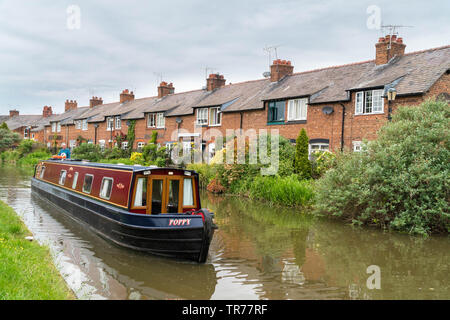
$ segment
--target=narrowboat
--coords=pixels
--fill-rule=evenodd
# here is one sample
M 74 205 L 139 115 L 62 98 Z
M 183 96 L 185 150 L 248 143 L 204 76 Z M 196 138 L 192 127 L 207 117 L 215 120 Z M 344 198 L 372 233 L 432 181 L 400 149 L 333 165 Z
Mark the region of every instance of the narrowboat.
M 92 163 L 87 161 L 63 159 L 50 159 L 37 163 L 31 183 L 32 192 L 62 208 L 75 218 L 84 222 L 95 232 L 121 246 L 157 255 L 205 263 L 216 226 L 213 220 L 214 214 L 207 209 L 201 208 L 198 173 L 194 171 L 181 169 Z

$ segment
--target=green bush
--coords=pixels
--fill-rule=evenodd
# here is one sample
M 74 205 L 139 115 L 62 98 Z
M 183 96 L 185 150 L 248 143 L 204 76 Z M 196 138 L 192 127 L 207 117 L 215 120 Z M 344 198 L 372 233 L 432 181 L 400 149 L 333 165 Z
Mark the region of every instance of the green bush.
M 17 148 L 17 152 L 18 150 L 19 154 L 21 157 L 31 152 L 33 147 L 33 140 L 25 139 L 23 139 L 20 143 L 18 147 Z
M 298 136 L 296 141 L 295 162 L 295 173 L 299 175 L 303 179 L 310 179 L 312 175 L 312 170 L 311 163 L 309 159 L 309 139 L 304 128 L 302 128 Z
M 77 147 L 72 150 L 72 153 L 71 158 L 73 159 L 77 159 L 88 160 L 93 162 L 97 162 L 101 159 L 103 158 L 103 154 L 102 154 L 100 146 L 98 145 L 86 143 L 82 143 Z
M 211 165 L 200 163 L 202 164 L 188 164 L 186 168 L 186 169 L 191 170 L 193 170 L 199 173 L 199 181 L 200 187 L 206 189 L 206 188 L 211 181 L 212 179 L 216 177 L 217 171 L 219 165 Z
M 48 159 L 52 156 L 51 155 L 47 150 L 40 150 L 28 154 L 25 156 L 20 158 L 17 163 L 20 165 L 22 165 L 35 166 L 39 161 Z
M 13 147 L 14 145 L 20 141 L 20 137 L 17 133 L 13 132 L 6 128 L 0 128 L 0 152 L 4 151 L 9 148 Z
M 328 151 L 317 151 L 312 153 L 312 156 L 313 160 L 311 161 L 312 171 L 312 178 L 317 179 L 324 175 L 323 174 L 335 165 L 336 160 L 336 156 L 335 154 Z
M 419 106 L 399 107 L 392 120 L 380 129 L 377 140 L 368 143 L 365 151 L 357 153 L 345 153 L 337 156 L 335 167 L 329 170 L 317 183 L 316 213 L 331 215 L 357 224 L 372 225 L 413 234 L 450 233 L 450 213 L 449 209 L 450 189 L 450 108 L 446 102 L 428 101 Z
M 271 176 L 259 176 L 254 179 L 249 186 L 249 197 L 255 199 L 262 199 L 275 204 L 280 204 L 290 206 L 305 206 L 312 203 L 314 192 L 311 181 L 304 180 L 300 181 L 298 175 L 292 175 L 287 177 Z

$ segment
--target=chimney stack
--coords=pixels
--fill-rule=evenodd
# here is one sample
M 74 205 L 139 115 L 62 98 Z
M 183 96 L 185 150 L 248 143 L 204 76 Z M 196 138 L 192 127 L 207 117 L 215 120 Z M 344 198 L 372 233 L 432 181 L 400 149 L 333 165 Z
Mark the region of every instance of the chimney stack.
M 163 81 L 160 84 L 158 87 L 158 98 L 161 98 L 170 94 L 173 94 L 175 88 L 174 88 L 172 83 L 167 84 L 167 83 Z
M 397 35 L 387 35 L 384 37 L 380 37 L 378 41 L 375 46 L 376 48 L 376 56 L 375 61 L 376 65 L 380 65 L 388 63 L 390 59 L 391 59 L 395 56 L 403 56 L 404 54 L 406 45 L 403 44 L 403 40 L 401 37 L 397 38 Z
M 291 61 L 281 60 L 282 59 L 278 59 L 273 61 L 273 63 L 270 67 L 271 72 L 270 77 L 271 82 L 276 82 L 280 80 L 287 75 L 292 75 L 294 67 L 291 65 Z
M 132 90 L 130 93 L 128 89 L 124 89 L 120 95 L 120 103 L 123 103 L 127 101 L 131 101 L 134 100 L 134 94 Z
M 52 111 L 52 107 L 50 106 L 44 106 L 43 109 L 43 113 L 42 113 L 44 118 L 51 116 L 53 114 Z
M 207 91 L 212 91 L 218 88 L 225 86 L 225 84 L 226 80 L 225 80 L 223 75 L 217 74 L 210 74 L 207 80 Z
M 65 106 L 65 112 L 72 110 L 77 108 L 77 101 L 75 100 L 70 100 L 66 99 Z
M 103 103 L 103 101 L 101 97 L 99 97 L 93 96 L 90 100 L 90 108 L 92 108 L 98 105 L 104 104 Z
M 9 111 L 10 117 L 11 118 L 17 116 L 19 116 L 19 111 L 17 110 L 11 110 Z

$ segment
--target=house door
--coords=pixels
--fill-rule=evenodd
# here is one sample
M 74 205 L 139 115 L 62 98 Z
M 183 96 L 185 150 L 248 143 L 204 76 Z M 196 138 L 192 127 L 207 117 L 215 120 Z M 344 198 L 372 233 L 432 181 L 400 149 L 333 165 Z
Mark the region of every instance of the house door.
M 147 213 L 151 214 L 170 213 L 182 213 L 182 197 L 181 178 L 174 176 L 156 176 L 149 176 L 148 183 L 148 200 Z

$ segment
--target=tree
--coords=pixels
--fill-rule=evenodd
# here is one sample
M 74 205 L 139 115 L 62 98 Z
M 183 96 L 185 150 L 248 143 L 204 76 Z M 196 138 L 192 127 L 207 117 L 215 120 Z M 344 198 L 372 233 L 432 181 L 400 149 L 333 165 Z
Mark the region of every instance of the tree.
M 306 133 L 305 129 L 302 128 L 300 132 L 296 141 L 296 149 L 294 162 L 295 166 L 295 171 L 299 176 L 300 178 L 307 179 L 311 179 L 312 170 L 311 163 L 309 159 L 308 147 L 309 145 L 309 139 Z
M 135 130 L 136 120 L 130 120 L 130 123 L 128 127 L 127 137 L 128 145 L 128 149 L 130 153 L 130 155 L 133 148 L 135 139 Z
M 9 131 L 8 129 L 0 128 L 0 152 L 12 147 L 12 146 L 20 141 L 20 137 L 17 133 Z
M 338 154 L 335 166 L 326 172 L 316 184 L 316 212 L 331 215 L 356 224 L 373 225 L 386 229 L 392 229 L 412 234 L 449 233 L 450 229 L 450 128 L 450 108 L 447 102 L 429 100 L 418 106 L 400 106 L 393 115 L 392 121 L 386 123 L 378 132 L 378 138 L 367 143 L 363 151 Z

